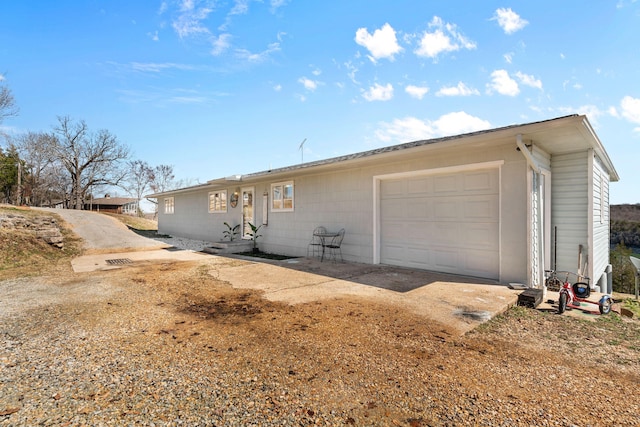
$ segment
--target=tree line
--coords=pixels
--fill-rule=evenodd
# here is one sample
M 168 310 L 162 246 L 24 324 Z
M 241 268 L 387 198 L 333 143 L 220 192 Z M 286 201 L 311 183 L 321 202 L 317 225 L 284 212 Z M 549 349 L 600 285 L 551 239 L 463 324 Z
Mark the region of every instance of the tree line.
M 87 200 L 94 196 L 95 192 L 114 187 L 121 188 L 139 202 L 147 192 L 160 192 L 172 189 L 184 184 L 176 181 L 171 164 L 153 166 L 142 160 L 132 159 L 129 147 L 118 140 L 117 136 L 104 128 L 93 132 L 84 120 L 75 120 L 67 116 L 57 116 L 57 122 L 49 132 L 28 132 L 18 135 L 0 134 L 5 139 L 5 148 L 0 147 L 0 200 L 8 204 L 39 206 L 50 206 L 61 203 L 67 209 L 84 209 Z M 0 80 L 0 126 L 6 118 L 18 115 L 18 109 L 11 90 Z M 157 201 L 148 199 L 153 203 L 157 206 Z
M 610 240 L 611 246 L 610 259 L 613 269 L 613 287 L 614 291 L 633 294 L 635 291 L 635 271 L 628 257 L 633 256 L 640 258 L 640 204 L 623 204 L 621 205 L 611 205 L 610 210 Z

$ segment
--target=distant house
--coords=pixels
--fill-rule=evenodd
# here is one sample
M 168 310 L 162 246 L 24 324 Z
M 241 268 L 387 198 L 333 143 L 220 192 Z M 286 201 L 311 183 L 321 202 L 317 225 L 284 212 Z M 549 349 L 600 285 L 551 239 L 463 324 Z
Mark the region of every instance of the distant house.
M 120 214 L 137 215 L 138 205 L 137 198 L 110 197 L 109 194 L 102 198 L 93 199 L 90 201 L 85 203 L 84 209 L 87 210 Z
M 263 224 L 259 245 L 263 251 L 304 257 L 314 227 L 323 226 L 330 230 L 347 229 L 341 252 L 346 260 L 374 264 L 386 264 L 493 279 L 502 283 L 517 282 L 539 287 L 544 283 L 544 270 L 555 266 L 558 270 L 581 271 L 604 290 L 610 290 L 611 267 L 609 261 L 609 183 L 620 180 L 617 172 L 586 116 L 573 115 L 543 121 L 505 127 L 455 136 L 411 142 L 344 156 L 249 174 L 216 179 L 203 184 L 150 195 L 159 202 L 158 232 L 211 241 L 221 241 L 225 223 L 239 224 L 244 238 L 249 238 L 248 223 Z
M 63 209 L 65 206 L 65 200 L 55 199 L 57 200 L 52 200 L 46 201 L 40 204 L 40 207 L 47 207 L 52 208 Z

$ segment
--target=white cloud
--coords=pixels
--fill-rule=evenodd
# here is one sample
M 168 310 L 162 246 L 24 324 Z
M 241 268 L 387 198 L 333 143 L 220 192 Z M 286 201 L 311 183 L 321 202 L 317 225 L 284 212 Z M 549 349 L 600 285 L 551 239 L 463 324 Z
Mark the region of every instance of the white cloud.
M 640 124 L 640 98 L 634 98 L 630 96 L 625 96 L 621 101 L 620 105 L 621 107 L 621 112 L 622 116 L 631 122 L 636 124 Z M 640 127 L 635 129 L 636 131 L 640 131 Z
M 188 70 L 192 70 L 195 68 L 193 66 L 189 65 L 174 63 L 145 63 L 133 62 L 129 65 L 134 71 L 158 73 L 169 69 Z
M 490 122 L 468 114 L 462 111 L 458 112 L 453 112 L 444 115 L 434 122 L 434 126 L 439 136 L 453 135 L 489 129 L 491 126 Z
M 510 96 L 514 96 L 518 95 L 520 91 L 517 82 L 511 78 L 506 70 L 501 69 L 493 71 L 491 75 L 493 81 L 489 84 L 487 84 L 488 92 L 491 93 L 494 91 L 500 94 Z
M 241 59 L 248 60 L 246 61 L 257 63 L 265 61 L 271 54 L 275 52 L 280 51 L 280 47 L 279 43 L 272 43 L 268 45 L 267 49 L 261 52 L 257 53 L 253 53 L 248 50 L 244 49 L 236 49 L 236 56 Z
M 443 52 L 450 52 L 459 50 L 464 48 L 469 50 L 477 48 L 475 42 L 468 39 L 463 35 L 459 33 L 455 24 L 444 23 L 441 18 L 435 16 L 429 24 L 429 29 L 434 30 L 431 32 L 425 31 L 422 35 L 419 43 L 419 47 L 414 51 L 418 56 L 436 59 L 439 54 Z
M 586 115 L 590 121 L 595 127 L 599 126 L 598 119 L 602 116 L 608 114 L 594 105 L 587 104 L 579 107 L 575 110 L 579 114 Z
M 461 96 L 480 95 L 480 92 L 476 89 L 466 86 L 463 82 L 459 82 L 456 86 L 442 87 L 436 94 L 436 96 Z
M 528 21 L 522 18 L 510 8 L 500 8 L 496 10 L 492 20 L 497 20 L 499 25 L 503 30 L 507 34 L 511 34 L 516 32 L 528 25 Z
M 147 35 L 154 41 L 159 41 L 159 37 L 157 29 L 154 33 L 148 32 Z
M 542 84 L 541 80 L 537 79 L 534 77 L 530 75 L 524 74 L 519 71 L 515 73 L 515 74 L 522 84 L 535 88 L 540 89 L 542 89 Z
M 248 12 L 249 8 L 249 0 L 234 0 L 234 5 L 231 10 L 230 9 L 229 15 L 240 15 L 245 14 Z
M 288 0 L 271 0 L 270 4 L 273 9 L 277 9 L 278 8 L 284 6 L 288 3 Z
M 275 84 L 273 87 L 274 91 L 278 92 L 282 90 L 282 86 L 279 84 Z
M 360 83 L 356 80 L 356 74 L 359 70 L 358 69 L 353 63 L 349 61 L 344 64 L 345 68 L 348 70 L 347 74 L 349 78 L 353 83 L 358 84 Z
M 489 129 L 492 125 L 487 121 L 461 111 L 445 114 L 434 121 L 424 120 L 413 117 L 408 117 L 401 119 L 396 119 L 390 123 L 382 122 L 380 128 L 375 133 L 377 138 L 386 143 L 395 142 L 399 143 L 460 134 L 482 130 Z
M 195 0 L 183 0 L 180 2 L 179 13 L 172 23 L 172 26 L 180 38 L 185 38 L 185 37 L 197 34 L 208 34 L 211 32 L 203 23 L 207 18 L 209 14 L 213 11 L 213 7 L 209 6 L 208 2 L 204 2 L 204 5 L 201 6 L 199 1 Z
M 315 91 L 318 85 L 318 82 L 307 78 L 306 77 L 302 77 L 297 81 L 300 83 L 309 91 Z
M 221 55 L 224 52 L 229 49 L 230 45 L 231 35 L 226 33 L 225 34 L 221 34 L 217 37 L 212 37 L 211 41 L 212 47 L 211 54 L 215 56 Z
M 400 143 L 432 138 L 435 135 L 433 129 L 430 124 L 414 117 L 407 117 L 402 119 L 394 119 L 393 122 L 389 123 L 384 122 L 380 124 L 381 128 L 376 131 L 375 134 L 378 139 L 386 143 L 392 143 L 390 142 Z
M 224 93 L 214 94 L 200 93 L 199 91 L 190 89 L 163 89 L 158 88 L 149 91 L 131 90 L 118 90 L 120 100 L 133 104 L 140 104 L 144 103 L 151 104 L 156 107 L 165 107 L 172 104 L 206 104 L 212 101 L 212 96 L 228 96 Z
M 429 88 L 427 87 L 422 87 L 413 85 L 409 85 L 405 87 L 405 92 L 409 94 L 411 96 L 418 99 L 422 99 L 427 92 L 428 94 Z
M 368 90 L 364 92 L 362 96 L 368 101 L 385 101 L 390 100 L 393 96 L 393 88 L 391 84 L 383 86 L 377 83 L 372 86 Z
M 368 49 L 370 53 L 369 57 L 371 61 L 375 63 L 378 59 L 385 58 L 390 60 L 394 60 L 394 55 L 398 53 L 402 50 L 397 41 L 395 30 L 386 22 L 380 29 L 376 29 L 373 34 L 370 34 L 366 28 L 359 28 L 356 32 L 355 39 L 356 43 Z
M 514 53 L 510 52 L 503 55 L 503 56 L 505 60 L 508 64 L 511 64 L 513 59 L 513 54 Z
M 596 106 L 592 104 L 588 104 L 577 107 L 559 107 L 555 109 L 562 114 L 570 115 L 568 114 L 575 114 L 586 115 L 589 120 L 593 126 L 597 128 L 599 125 L 598 119 L 602 116 L 604 116 L 611 113 L 611 109 L 604 111 L 600 109 Z
M 4 81 L 5 79 L 4 75 L 0 74 L 0 81 Z

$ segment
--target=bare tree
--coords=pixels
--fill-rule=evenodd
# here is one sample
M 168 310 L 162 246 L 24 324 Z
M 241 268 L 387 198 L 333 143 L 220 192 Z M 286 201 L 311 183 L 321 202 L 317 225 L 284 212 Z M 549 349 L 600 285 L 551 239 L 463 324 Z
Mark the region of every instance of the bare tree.
M 158 165 L 152 169 L 152 179 L 150 185 L 150 189 L 155 193 L 160 193 L 174 188 L 175 184 L 174 185 L 175 176 L 173 170 L 173 166 L 169 165 Z M 157 218 L 158 208 L 158 199 L 148 198 L 146 199 L 154 204 L 154 218 Z
M 39 206 L 46 202 L 51 202 L 52 198 L 64 198 L 64 195 L 59 193 L 59 166 L 56 162 L 54 154 L 56 140 L 54 136 L 48 133 L 40 132 L 29 132 L 15 138 L 15 142 L 21 156 L 25 163 L 25 188 L 29 188 L 30 204 Z
M 68 116 L 58 117 L 58 125 L 53 129 L 56 140 L 54 155 L 69 175 L 72 187 L 71 192 L 71 204 L 76 209 L 82 209 L 85 194 L 94 186 L 109 185 L 118 186 L 126 174 L 123 162 L 129 157 L 129 148 L 119 143 L 116 137 L 106 130 L 101 130 L 92 134 L 83 120 L 74 122 Z
M 138 205 L 138 216 L 142 216 L 142 211 L 139 205 L 141 200 L 146 192 L 149 190 L 154 179 L 154 171 L 146 161 L 139 160 L 128 161 L 128 173 L 125 179 L 124 188 L 137 199 Z
M 15 100 L 11 91 L 7 86 L 0 85 L 0 125 L 6 117 L 16 116 L 18 114 L 19 110 L 15 103 Z M 4 80 L 4 78 L 0 73 L 0 82 Z

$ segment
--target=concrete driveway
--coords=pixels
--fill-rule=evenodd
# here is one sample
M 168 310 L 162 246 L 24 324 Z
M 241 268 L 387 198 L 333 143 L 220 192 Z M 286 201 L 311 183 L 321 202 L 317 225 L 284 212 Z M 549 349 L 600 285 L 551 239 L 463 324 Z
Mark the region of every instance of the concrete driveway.
M 35 210 L 40 210 L 56 214 L 71 226 L 73 231 L 84 240 L 84 247 L 88 252 L 115 250 L 122 251 L 135 250 L 158 249 L 168 247 L 167 244 L 143 237 L 132 232 L 121 222 L 112 217 L 95 212 L 90 211 L 66 209 L 38 208 L 32 208 Z
M 514 305 L 520 292 L 499 284 L 481 279 L 398 267 L 352 263 L 321 262 L 314 258 L 298 258 L 281 261 L 267 261 L 244 257 L 212 255 L 188 250 L 178 250 L 160 242 L 137 235 L 112 218 L 107 216 L 85 211 L 51 210 L 73 225 L 73 230 L 84 239 L 88 254 L 74 259 L 72 265 L 76 273 L 119 268 L 157 261 L 168 262 L 193 261 L 205 263 L 213 276 L 239 289 L 246 288 L 260 290 L 266 299 L 294 304 L 307 303 L 323 299 L 357 297 L 394 305 L 444 325 L 452 333 L 463 334 Z

